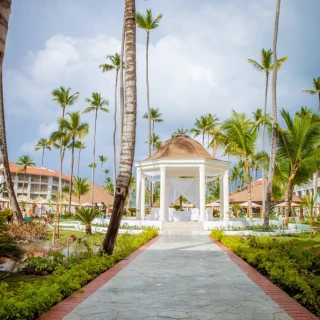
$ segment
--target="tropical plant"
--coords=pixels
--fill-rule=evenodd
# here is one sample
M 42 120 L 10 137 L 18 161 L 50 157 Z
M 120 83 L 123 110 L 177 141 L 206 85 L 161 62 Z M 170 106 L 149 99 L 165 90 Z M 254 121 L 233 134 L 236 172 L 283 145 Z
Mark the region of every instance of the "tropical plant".
M 17 166 L 18 165 L 22 167 L 17 171 L 20 172 L 24 172 L 23 188 L 22 193 L 24 196 L 24 188 L 26 177 L 27 168 L 29 167 L 31 168 L 35 166 L 34 159 L 33 159 L 28 155 L 24 155 L 20 157 L 19 158 L 16 162 Z
M 6 1 L 2 1 L 2 5 L 0 7 L 0 15 L 2 23 L 2 31 L 0 37 L 1 42 L 0 53 L 0 145 L 3 163 L 4 175 L 7 186 L 8 193 L 11 207 L 13 211 L 16 216 L 19 223 L 23 221 L 23 217 L 18 204 L 12 181 L 10 170 L 8 153 L 6 135 L 5 115 L 3 95 L 3 78 L 2 74 L 5 49 L 6 41 L 8 30 L 9 21 L 11 12 L 11 0 Z
M 195 121 L 194 126 L 190 131 L 190 133 L 194 135 L 194 137 L 196 137 L 200 135 L 202 135 L 202 144 L 204 147 L 204 143 L 205 135 L 208 133 L 209 129 L 209 124 L 207 116 L 201 116 L 201 117 Z
M 95 208 L 84 208 L 82 207 L 77 211 L 76 216 L 79 220 L 85 224 L 86 234 L 92 234 L 91 227 L 92 221 L 100 215 L 100 210 Z
M 92 98 L 87 98 L 85 101 L 91 105 L 82 112 L 84 113 L 95 112 L 94 132 L 93 151 L 93 163 L 95 163 L 95 158 L 96 138 L 96 129 L 97 121 L 98 111 L 103 111 L 101 112 L 109 113 L 109 110 L 103 106 L 108 105 L 110 105 L 109 104 L 108 100 L 103 99 L 100 93 L 94 92 L 92 94 Z M 91 203 L 94 203 L 94 187 L 92 187 L 91 192 Z M 92 186 L 94 186 L 94 178 L 95 168 L 93 165 L 92 170 Z
M 233 212 L 236 217 L 238 217 L 239 210 L 241 209 L 240 204 L 238 203 L 232 203 L 231 206 Z
M 70 94 L 70 92 L 71 88 L 66 89 L 63 87 L 61 87 L 52 91 L 53 101 L 55 101 L 61 106 L 62 110 L 62 117 L 63 119 L 65 115 L 65 111 L 66 107 L 71 106 L 75 103 L 79 96 L 79 92 L 74 92 L 76 93 Z
M 313 227 L 313 222 L 314 216 L 313 218 L 314 204 L 315 202 L 317 197 L 317 193 L 314 197 L 310 192 L 302 197 L 302 206 L 306 208 L 308 212 L 309 216 L 310 228 L 310 235 L 312 236 L 314 232 Z
M 234 165 L 232 169 L 231 170 L 230 176 L 230 180 L 234 182 L 234 186 L 233 191 L 236 192 L 237 190 L 238 182 L 240 181 L 240 177 L 242 174 L 243 173 L 242 168 L 239 167 L 239 165 Z
M 99 184 L 101 187 L 101 178 L 103 166 L 104 163 L 107 162 L 108 158 L 107 156 L 99 155 L 98 157 L 101 164 L 100 167 L 100 175 Z
M 107 177 L 105 180 L 105 184 L 103 188 L 108 191 L 112 194 L 114 194 L 114 183 L 113 185 L 112 181 L 110 177 Z
M 74 178 L 73 189 L 73 194 L 78 197 L 78 202 L 79 204 L 81 200 L 81 196 L 85 195 L 90 191 L 90 187 L 87 181 L 88 178 L 75 177 L 77 178 Z
M 125 72 L 125 92 L 124 125 L 119 168 L 119 172 L 116 183 L 116 189 L 113 210 L 108 228 L 103 244 L 103 253 L 112 254 L 119 228 L 123 210 L 129 187 L 132 173 L 132 167 L 134 158 L 134 154 L 136 133 L 137 92 L 136 91 L 136 37 L 135 14 L 135 0 L 125 0 L 125 60 L 126 67 Z
M 179 128 L 171 134 L 171 138 L 173 138 L 178 135 L 181 134 L 186 134 L 190 131 L 187 129 L 183 129 L 183 126 L 180 130 Z
M 218 199 L 220 199 L 220 180 L 218 177 L 217 179 L 209 182 L 208 185 L 208 189 L 210 197 L 210 202 L 214 201 Z
M 259 63 L 252 59 L 248 59 L 248 61 L 254 68 L 260 72 L 265 72 L 265 88 L 264 101 L 264 105 L 263 114 L 261 109 L 258 109 L 254 116 L 257 122 L 259 117 L 263 116 L 266 117 L 267 113 L 267 104 L 268 88 L 269 74 L 273 71 L 274 67 L 274 63 L 272 61 L 272 49 L 267 50 L 263 49 L 261 51 L 261 62 Z M 265 214 L 265 192 L 264 169 L 262 169 L 262 200 L 263 214 Z M 263 123 L 262 126 L 261 146 L 263 152 L 265 149 L 265 123 Z M 276 61 L 277 71 L 281 68 L 283 63 L 287 61 L 288 57 L 282 57 Z
M 158 149 L 156 146 L 156 142 L 151 138 L 155 136 L 154 126 L 155 128 L 155 123 L 161 123 L 165 120 L 161 119 L 162 114 L 160 113 L 158 107 L 157 109 L 151 108 L 150 111 L 150 119 L 152 123 L 152 128 L 151 135 L 149 136 L 151 140 L 151 152 L 154 152 L 154 146 L 157 150 Z M 147 113 L 145 113 L 143 117 L 144 119 L 148 119 L 149 116 L 147 111 Z M 158 145 L 159 147 L 159 144 Z
M 75 147 L 76 139 L 81 139 L 88 134 L 89 130 L 89 125 L 85 122 L 81 122 L 80 112 L 74 112 L 72 113 L 68 113 L 69 121 L 63 118 L 59 119 L 60 132 L 64 132 L 63 135 L 65 134 L 70 137 L 71 159 L 71 171 L 70 175 L 69 196 L 69 211 L 71 206 L 71 199 L 73 187 L 73 180 L 74 158 L 74 151 Z
M 146 10 L 146 15 L 141 14 L 136 12 L 135 19 L 138 27 L 146 31 L 147 38 L 146 41 L 146 81 L 147 103 L 148 125 L 148 154 L 149 158 L 151 155 L 151 146 L 149 138 L 151 137 L 151 111 L 150 107 L 149 88 L 149 76 L 148 63 L 149 45 L 150 31 L 156 29 L 159 25 L 159 23 L 162 17 L 162 14 L 158 15 L 154 20 L 153 18 L 151 8 L 150 10 Z
M 213 157 L 216 157 L 217 147 L 217 139 L 220 133 L 220 131 L 218 127 L 219 124 L 217 116 L 213 115 L 209 113 L 204 116 L 207 118 L 208 127 L 207 131 L 208 139 L 208 148 L 212 146 L 213 151 L 212 153 Z M 211 140 L 210 142 L 210 138 L 211 136 Z
M 116 140 L 117 120 L 117 94 L 118 76 L 120 68 L 121 57 L 118 53 L 114 53 L 116 54 L 112 56 L 108 55 L 106 59 L 111 61 L 111 64 L 103 64 L 99 66 L 102 70 L 103 72 L 107 72 L 112 70 L 116 70 L 115 87 L 114 97 L 115 101 L 114 120 L 113 141 L 113 165 L 114 181 L 115 183 L 117 169 L 116 162 Z M 100 183 L 99 183 L 101 186 L 101 172 L 100 175 Z M 122 119 L 122 115 L 120 115 L 120 119 Z M 121 128 L 120 130 L 122 130 L 122 125 Z
M 44 154 L 46 149 L 49 150 L 51 150 L 51 146 L 50 148 L 51 143 L 50 141 L 44 138 L 41 138 L 38 142 L 35 147 L 35 151 L 38 151 L 42 149 L 42 156 L 41 167 L 43 167 L 44 163 Z M 40 177 L 39 192 L 39 196 L 41 196 L 41 185 L 42 175 L 40 172 Z
M 86 147 L 85 142 L 84 144 L 81 140 L 77 140 L 79 141 L 76 141 L 74 147 L 79 150 L 78 155 L 78 164 L 77 175 L 79 178 L 80 172 L 80 162 L 81 150 L 85 149 Z
M 268 180 L 266 198 L 266 202 L 264 216 L 264 227 L 266 230 L 269 226 L 269 215 L 271 207 L 271 202 L 272 188 L 274 173 L 275 162 L 276 152 L 277 124 L 277 101 L 276 97 L 277 75 L 278 68 L 277 51 L 277 46 L 278 30 L 279 22 L 280 8 L 281 0 L 277 0 L 276 9 L 274 29 L 273 44 L 272 50 L 273 56 L 273 62 L 272 85 L 272 125 L 271 140 L 270 157 L 270 161 L 268 173 Z
M 97 163 L 94 162 L 89 164 L 89 168 L 96 168 L 97 167 Z

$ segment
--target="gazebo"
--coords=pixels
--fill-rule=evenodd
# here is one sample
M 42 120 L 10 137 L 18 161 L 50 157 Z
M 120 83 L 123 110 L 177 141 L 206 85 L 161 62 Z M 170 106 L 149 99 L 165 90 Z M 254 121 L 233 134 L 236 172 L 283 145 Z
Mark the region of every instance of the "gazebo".
M 154 182 L 160 181 L 160 221 L 167 221 L 169 217 L 169 205 L 181 195 L 182 195 L 197 208 L 199 208 L 199 221 L 204 221 L 205 217 L 206 195 L 206 183 L 220 177 L 220 219 L 229 209 L 228 171 L 230 162 L 218 160 L 208 153 L 204 147 L 197 141 L 184 134 L 180 134 L 163 143 L 159 150 L 150 157 L 145 160 L 135 163 L 136 171 L 136 197 L 137 219 L 145 220 L 145 184 L 146 180 Z

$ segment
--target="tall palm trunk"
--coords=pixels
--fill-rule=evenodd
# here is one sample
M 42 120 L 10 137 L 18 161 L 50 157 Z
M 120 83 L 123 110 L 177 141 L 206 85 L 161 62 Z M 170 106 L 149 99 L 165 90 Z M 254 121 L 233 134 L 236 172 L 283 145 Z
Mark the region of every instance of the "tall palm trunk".
M 264 228 L 267 228 L 269 225 L 269 216 L 271 205 L 271 196 L 272 188 L 274 173 L 275 162 L 276 150 L 276 143 L 277 129 L 276 125 L 277 121 L 277 102 L 276 95 L 277 73 L 277 51 L 276 53 L 277 43 L 278 31 L 280 8 L 281 0 L 277 0 L 276 12 L 274 29 L 273 48 L 272 52 L 273 54 L 273 62 L 272 85 L 272 113 L 273 121 L 271 141 L 271 145 L 270 158 L 268 179 L 266 201 L 266 205 L 264 219 Z
M 3 159 L 4 174 L 8 193 L 10 201 L 10 205 L 12 210 L 16 216 L 19 223 L 23 221 L 23 217 L 19 206 L 16 197 L 14 190 L 11 176 L 8 156 L 6 136 L 5 117 L 4 110 L 3 87 L 3 76 L 2 71 L 6 40 L 8 31 L 8 27 L 11 11 L 11 0 L 1 0 L 0 3 L 0 146 Z
M 81 148 L 79 148 L 78 159 L 78 164 L 77 175 L 79 178 L 80 166 L 80 160 Z
M 41 195 L 41 189 L 42 175 L 42 171 L 41 169 L 40 178 L 39 193 L 39 198 Z M 41 167 L 43 167 L 44 161 L 44 155 L 45 149 L 43 146 L 42 158 Z
M 120 76 L 120 142 L 119 144 L 121 147 L 122 143 L 123 128 L 124 124 L 123 122 L 125 97 L 124 95 L 123 76 L 123 68 L 124 51 L 125 33 L 125 16 L 124 14 L 122 33 L 121 43 L 120 62 L 120 66 L 119 70 Z M 120 160 L 121 149 L 120 147 L 119 150 L 119 158 Z
M 114 201 L 113 211 L 105 238 L 103 244 L 103 251 L 108 254 L 112 254 L 114 247 L 122 216 L 122 213 L 129 188 L 132 172 L 132 168 L 134 156 L 136 128 L 136 109 L 137 103 L 136 94 L 136 35 L 135 12 L 135 0 L 125 0 L 125 55 L 126 59 L 125 82 L 125 100 L 124 121 L 125 125 L 123 129 L 123 138 L 121 148 L 121 153 L 119 167 L 119 172 L 116 185 L 116 193 Z
M 75 139 L 73 136 L 72 141 L 72 145 L 71 152 L 72 150 L 71 159 L 71 170 L 70 179 L 69 194 L 69 213 L 70 211 L 71 205 L 71 201 L 73 185 L 73 177 L 74 161 L 74 149 Z
M 251 181 L 250 174 L 249 159 L 247 158 L 245 158 L 245 165 L 246 181 L 247 185 L 248 199 L 248 211 L 250 219 L 254 218 L 253 217 L 252 209 L 251 192 Z
M 292 182 L 296 172 L 295 170 L 291 170 L 290 175 L 289 181 L 288 181 L 285 194 L 285 216 L 284 225 L 284 229 L 288 229 L 288 225 L 290 212 L 291 206 L 292 197 L 293 187 Z
M 265 177 L 264 166 L 262 166 L 262 212 L 264 217 L 266 211 L 265 208 L 265 195 L 266 197 L 265 188 Z M 270 72 L 266 71 L 266 82 L 265 91 L 264 108 L 263 115 L 266 116 L 267 112 L 267 99 L 268 87 L 269 73 Z M 262 128 L 262 152 L 266 151 L 265 150 L 265 124 L 263 121 Z
M 118 75 L 118 70 L 116 70 L 115 90 L 115 103 L 114 118 L 114 122 L 113 141 L 113 180 L 114 186 L 116 183 L 116 138 L 117 120 L 117 93 Z M 113 195 L 115 196 L 115 189 Z M 100 175 L 101 177 L 101 172 Z
M 22 193 L 24 196 L 24 189 L 26 177 L 26 169 L 24 170 L 24 174 L 23 187 Z
M 146 50 L 146 83 L 147 99 L 147 103 L 148 121 L 148 155 L 150 158 L 151 154 L 151 121 L 150 106 L 149 89 L 149 85 L 148 66 L 148 55 L 149 39 L 150 35 L 149 31 L 147 31 Z
M 318 213 L 318 181 L 319 174 L 317 170 L 314 174 L 313 178 L 314 190 L 314 197 L 315 201 L 314 205 L 315 207 L 314 212 L 317 217 Z M 318 109 L 318 113 L 320 116 L 320 93 L 319 94 Z
M 93 152 L 93 156 L 92 173 L 92 180 L 91 197 L 91 203 L 94 203 L 94 183 L 95 165 L 95 156 L 96 138 L 96 131 L 97 115 L 98 109 L 96 109 L 95 117 L 94 134 L 94 139 Z

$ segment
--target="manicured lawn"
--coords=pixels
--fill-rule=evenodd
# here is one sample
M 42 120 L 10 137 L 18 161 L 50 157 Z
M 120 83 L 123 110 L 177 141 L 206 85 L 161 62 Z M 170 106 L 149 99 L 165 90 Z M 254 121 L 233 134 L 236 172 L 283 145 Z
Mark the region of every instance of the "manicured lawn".
M 284 244 L 286 243 L 291 244 L 299 248 L 304 251 L 308 251 L 312 249 L 317 252 L 320 253 L 320 235 L 319 233 L 313 238 L 311 238 L 309 234 L 301 235 L 294 235 L 290 236 L 278 237 L 277 238 L 280 242 Z

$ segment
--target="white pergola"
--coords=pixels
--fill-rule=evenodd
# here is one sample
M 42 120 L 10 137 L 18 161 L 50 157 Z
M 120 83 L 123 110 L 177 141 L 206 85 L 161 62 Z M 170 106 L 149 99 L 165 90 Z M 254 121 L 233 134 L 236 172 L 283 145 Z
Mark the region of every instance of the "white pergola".
M 170 198 L 169 191 L 174 177 L 183 177 L 194 178 L 195 186 L 195 206 L 199 208 L 200 216 L 199 221 L 204 221 L 205 217 L 206 193 L 206 183 L 220 177 L 220 219 L 223 219 L 223 216 L 229 209 L 228 171 L 230 162 L 213 159 L 202 146 L 197 142 L 188 137 L 187 144 L 191 139 L 197 150 L 193 150 L 191 156 L 189 148 L 187 158 L 177 158 L 176 154 L 173 154 L 173 157 L 151 157 L 143 161 L 135 163 L 136 171 L 136 197 L 137 219 L 145 220 L 145 185 L 146 180 L 156 181 L 160 181 L 160 221 L 168 221 L 168 209 L 170 204 L 169 199 Z M 167 150 L 171 140 L 179 139 L 179 137 L 169 140 L 163 144 Z M 199 158 L 199 150 L 201 155 L 208 155 L 208 158 Z M 178 155 L 181 155 L 181 150 L 177 150 Z M 183 140 L 179 141 L 180 147 Z M 161 147 L 156 154 L 160 151 Z

